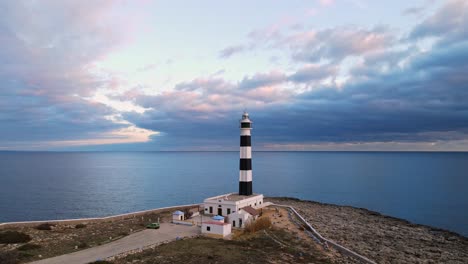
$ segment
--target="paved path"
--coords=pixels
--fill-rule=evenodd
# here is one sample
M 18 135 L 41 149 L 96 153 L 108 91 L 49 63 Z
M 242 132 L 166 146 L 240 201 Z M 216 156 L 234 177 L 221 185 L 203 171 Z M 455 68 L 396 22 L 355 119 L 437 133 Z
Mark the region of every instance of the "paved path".
M 168 223 L 161 223 L 161 228 L 156 230 L 148 229 L 134 233 L 121 239 L 106 244 L 76 252 L 42 260 L 33 262 L 33 264 L 82 264 L 104 259 L 125 252 L 147 246 L 174 239 L 178 237 L 185 237 L 199 234 L 199 228 L 194 226 L 177 225 Z

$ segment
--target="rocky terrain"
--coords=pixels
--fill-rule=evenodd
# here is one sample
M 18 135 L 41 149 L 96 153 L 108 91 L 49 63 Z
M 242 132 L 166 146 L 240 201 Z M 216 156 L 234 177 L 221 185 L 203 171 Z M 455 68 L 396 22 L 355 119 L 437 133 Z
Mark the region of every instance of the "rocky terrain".
M 340 206 L 300 200 L 291 198 L 269 198 L 265 200 L 275 203 L 293 206 L 311 225 L 325 237 L 335 241 L 346 247 L 379 263 L 468 263 L 468 239 L 455 233 L 427 226 L 413 224 L 407 221 L 383 215 L 368 210 L 344 206 Z

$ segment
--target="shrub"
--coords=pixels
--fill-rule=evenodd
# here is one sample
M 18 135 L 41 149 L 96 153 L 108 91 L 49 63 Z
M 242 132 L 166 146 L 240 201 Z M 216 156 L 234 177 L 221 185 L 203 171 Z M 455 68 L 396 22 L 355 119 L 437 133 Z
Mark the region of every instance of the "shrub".
M 45 224 L 41 224 L 36 227 L 37 230 L 52 230 L 52 226 L 54 226 L 54 225 L 47 223 L 43 223 Z
M 0 233 L 0 243 L 3 244 L 23 243 L 29 242 L 31 239 L 32 238 L 28 235 L 17 231 L 7 231 Z
M 257 220 L 249 222 L 245 225 L 244 231 L 247 232 L 253 233 L 258 231 L 270 228 L 272 224 L 270 219 L 267 217 L 261 217 L 257 219 Z
M 83 249 L 88 247 L 87 243 L 83 242 L 81 242 L 78 244 L 78 248 Z
M 84 224 L 79 224 L 75 225 L 75 228 L 79 229 L 80 228 L 84 228 L 87 226 Z
M 15 251 L 9 251 L 5 252 L 0 252 L 0 263 L 5 264 L 15 264 L 19 263 L 19 254 Z
M 27 244 L 23 245 L 19 247 L 18 248 L 19 251 L 24 251 L 37 249 L 41 248 L 41 246 L 37 244 Z

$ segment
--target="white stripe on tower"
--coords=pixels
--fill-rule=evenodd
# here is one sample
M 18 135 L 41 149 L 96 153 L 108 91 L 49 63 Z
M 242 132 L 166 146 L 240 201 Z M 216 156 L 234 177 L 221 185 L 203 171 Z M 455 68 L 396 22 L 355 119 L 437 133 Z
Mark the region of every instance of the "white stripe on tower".
M 251 136 L 250 131 L 252 128 L 248 113 L 244 112 L 242 116 L 242 120 L 240 122 L 240 159 L 239 190 L 239 195 L 252 195 L 252 172 L 251 157 L 252 159 L 251 150 Z

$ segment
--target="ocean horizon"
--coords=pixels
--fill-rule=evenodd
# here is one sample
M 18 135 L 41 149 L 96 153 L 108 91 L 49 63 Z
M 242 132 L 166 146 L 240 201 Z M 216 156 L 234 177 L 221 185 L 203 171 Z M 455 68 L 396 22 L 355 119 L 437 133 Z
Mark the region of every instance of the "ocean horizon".
M 230 192 L 237 192 L 238 185 L 239 151 L 140 151 L 136 152 L 114 151 L 0 151 L 0 222 L 61 219 L 105 216 L 155 208 L 182 204 L 201 203 L 204 198 Z M 364 151 L 253 151 L 253 191 L 268 196 L 284 196 L 326 203 L 359 207 L 413 222 L 450 230 L 468 237 L 468 195 L 466 191 L 468 184 L 468 152 Z

